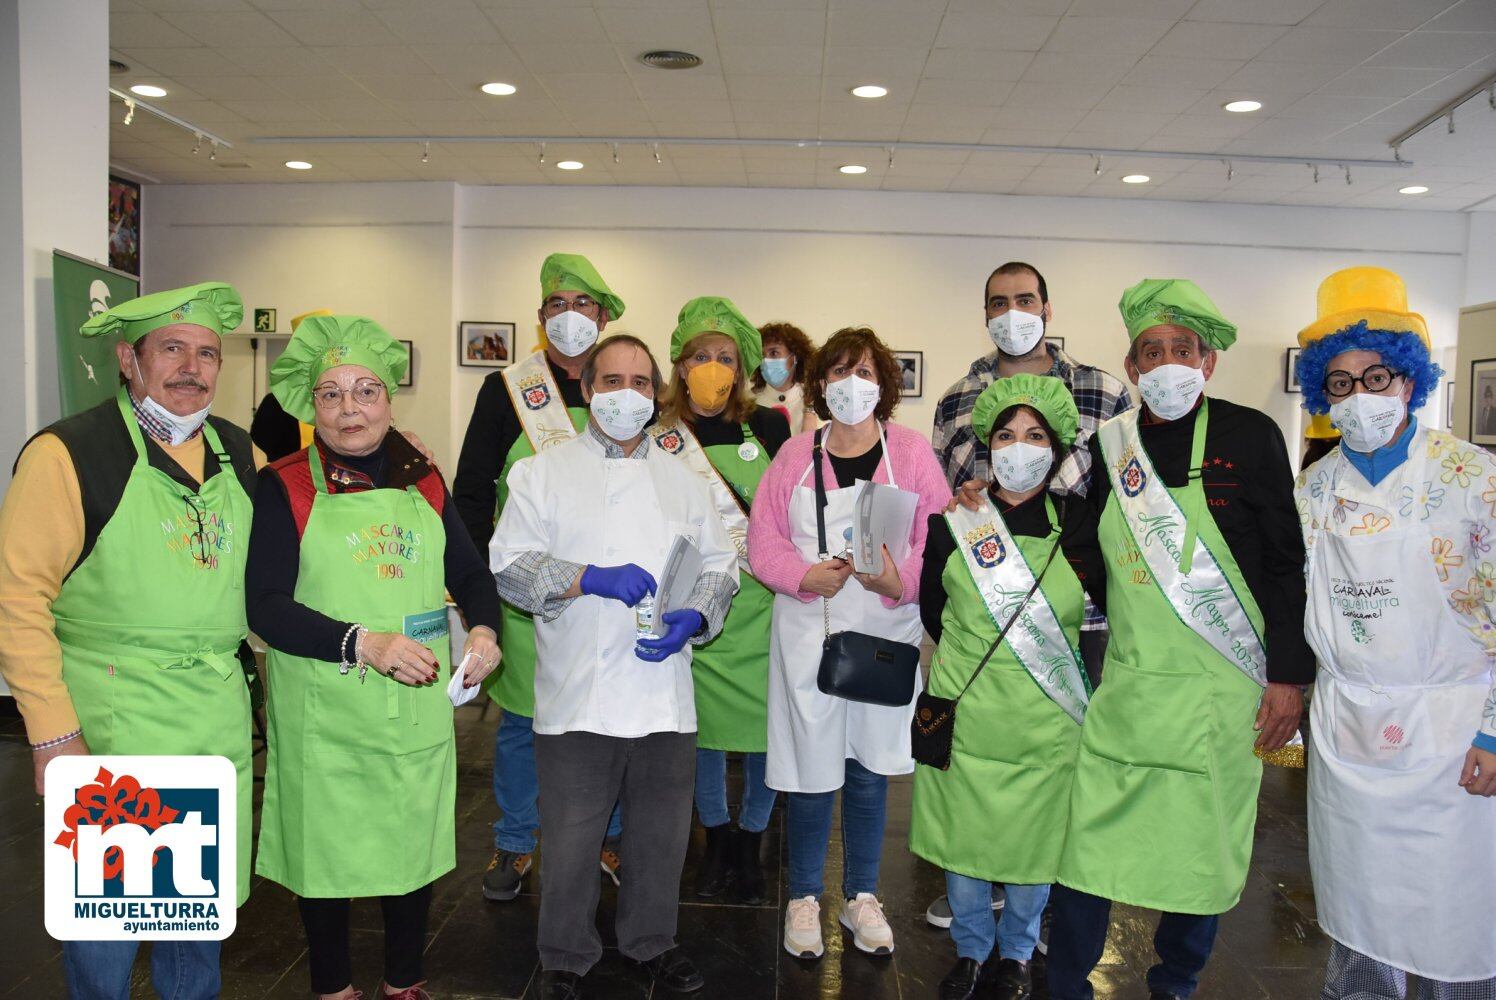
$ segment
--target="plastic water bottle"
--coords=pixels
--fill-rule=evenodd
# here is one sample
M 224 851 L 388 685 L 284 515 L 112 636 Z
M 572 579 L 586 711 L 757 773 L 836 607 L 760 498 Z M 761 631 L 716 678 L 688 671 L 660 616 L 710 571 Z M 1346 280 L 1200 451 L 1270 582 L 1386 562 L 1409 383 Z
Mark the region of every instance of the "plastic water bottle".
M 655 599 L 653 595 L 647 595 L 635 606 L 636 618 L 636 638 L 653 638 L 653 628 L 655 620 Z

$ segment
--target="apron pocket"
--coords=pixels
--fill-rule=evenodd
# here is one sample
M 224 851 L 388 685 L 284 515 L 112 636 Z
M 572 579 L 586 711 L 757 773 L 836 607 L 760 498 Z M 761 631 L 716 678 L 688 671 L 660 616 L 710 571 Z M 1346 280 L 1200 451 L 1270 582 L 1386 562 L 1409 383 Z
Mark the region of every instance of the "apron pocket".
M 1082 744 L 1087 752 L 1126 766 L 1156 768 L 1206 776 L 1210 757 L 1208 742 L 1212 701 L 1209 678 L 1199 673 L 1146 670 L 1122 660 L 1109 657 L 1103 672 L 1106 681 L 1096 691 L 1083 728 Z M 1111 710 L 1109 702 L 1116 699 L 1120 707 Z
M 1319 734 L 1334 757 L 1355 765 L 1393 771 L 1416 770 L 1441 757 L 1439 734 L 1435 732 L 1425 698 L 1428 692 L 1423 689 L 1377 691 L 1371 688 L 1341 684 L 1321 685 L 1315 696 L 1328 698 L 1329 720 L 1328 732 Z

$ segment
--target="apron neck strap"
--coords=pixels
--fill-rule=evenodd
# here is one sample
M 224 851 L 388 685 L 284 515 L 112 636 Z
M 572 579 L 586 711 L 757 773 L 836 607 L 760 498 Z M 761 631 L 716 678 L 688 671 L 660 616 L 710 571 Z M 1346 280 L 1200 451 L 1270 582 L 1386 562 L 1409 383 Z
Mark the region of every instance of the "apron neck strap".
M 314 441 L 307 449 L 310 476 L 316 492 L 323 494 L 328 494 L 322 460 L 318 444 Z
M 128 432 L 137 455 L 137 464 L 148 464 L 147 455 L 138 419 L 135 414 L 133 402 L 129 394 L 128 386 L 120 386 L 117 393 L 117 403 Z
M 1208 425 L 1208 398 L 1202 396 L 1200 407 L 1195 419 L 1191 454 L 1183 500 L 1181 507 L 1185 517 L 1185 531 L 1179 565 L 1180 571 L 1187 575 L 1191 571 L 1200 518 L 1208 513 L 1203 490 L 1203 470 L 1206 434 Z
M 1049 524 L 1051 529 L 1051 533 L 1060 531 L 1062 526 L 1058 516 L 1054 505 L 1052 496 L 1046 492 L 1044 498 L 1044 502 Z

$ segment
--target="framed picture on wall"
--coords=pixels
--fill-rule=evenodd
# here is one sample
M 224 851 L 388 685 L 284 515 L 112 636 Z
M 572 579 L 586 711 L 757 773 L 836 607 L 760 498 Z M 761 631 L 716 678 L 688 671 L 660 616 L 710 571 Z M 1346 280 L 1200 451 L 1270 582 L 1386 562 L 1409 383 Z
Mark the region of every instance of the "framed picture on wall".
M 1047 336 L 1046 340 L 1063 352 L 1065 349 L 1065 337 Z
M 460 323 L 458 341 L 460 366 L 487 368 L 506 368 L 512 363 L 514 356 L 515 324 L 511 322 L 489 322 L 465 321 Z
M 1470 384 L 1470 415 L 1469 440 L 1473 443 L 1487 447 L 1496 446 L 1496 358 L 1472 361 Z
M 131 275 L 140 276 L 141 185 L 137 183 L 111 174 L 108 183 L 109 266 Z
M 413 387 L 414 381 L 414 372 L 416 364 L 416 352 L 414 347 L 413 340 L 402 339 L 400 342 L 405 346 L 408 352 L 409 360 L 405 374 L 397 384 L 400 387 Z
M 1284 369 L 1284 393 L 1301 393 L 1302 389 L 1300 384 L 1296 367 L 1301 350 L 1299 347 L 1290 347 L 1285 350 Z
M 922 351 L 895 351 L 893 354 L 902 371 L 902 379 L 901 394 L 903 398 L 918 398 L 922 396 L 924 365 Z

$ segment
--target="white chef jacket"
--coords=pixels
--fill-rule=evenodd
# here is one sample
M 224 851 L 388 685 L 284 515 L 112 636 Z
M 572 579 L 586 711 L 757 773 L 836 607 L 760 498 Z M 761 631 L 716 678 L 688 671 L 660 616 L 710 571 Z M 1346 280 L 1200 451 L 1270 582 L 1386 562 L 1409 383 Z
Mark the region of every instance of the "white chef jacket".
M 582 565 L 613 566 L 635 563 L 659 580 L 675 536 L 686 535 L 702 553 L 702 573 L 720 573 L 737 580 L 737 554 L 703 480 L 676 457 L 642 442 L 644 457 L 608 458 L 603 442 L 591 432 L 517 462 L 507 478 L 509 494 L 490 546 L 491 570 L 500 573 L 528 551 Z M 660 664 L 635 656 L 636 610 L 610 598 L 584 595 L 568 603 L 549 621 L 543 613 L 535 616 L 537 651 L 534 732 L 549 735 L 580 731 L 630 739 L 657 732 L 696 732 L 690 644 Z

